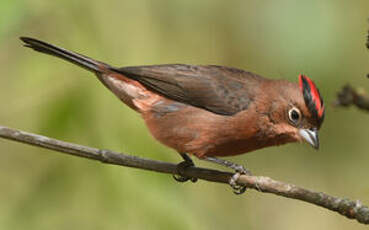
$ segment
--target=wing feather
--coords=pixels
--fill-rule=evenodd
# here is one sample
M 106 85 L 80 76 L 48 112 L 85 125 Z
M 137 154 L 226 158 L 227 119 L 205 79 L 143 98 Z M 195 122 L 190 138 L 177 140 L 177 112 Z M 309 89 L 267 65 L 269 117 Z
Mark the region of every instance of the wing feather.
M 163 95 L 171 99 L 194 106 L 202 108 L 217 114 L 226 115 L 233 115 L 248 108 L 249 104 L 254 100 L 255 93 L 263 78 L 255 74 L 234 68 L 212 65 L 202 66 L 178 64 L 170 64 L 166 65 L 141 66 L 129 67 L 125 67 L 112 70 L 122 73 L 128 77 L 138 81 L 146 87 Z

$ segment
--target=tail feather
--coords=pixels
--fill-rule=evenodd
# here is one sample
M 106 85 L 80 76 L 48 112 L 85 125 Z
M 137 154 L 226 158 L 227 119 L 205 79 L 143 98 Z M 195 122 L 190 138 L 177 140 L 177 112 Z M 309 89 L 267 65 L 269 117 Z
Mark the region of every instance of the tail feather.
M 107 67 L 108 65 L 104 63 L 94 60 L 90 58 L 74 52 L 70 51 L 64 49 L 33 38 L 25 37 L 20 37 L 21 40 L 25 43 L 24 46 L 27 47 L 31 48 L 36 51 L 54 56 L 58 57 L 75 64 L 90 71 L 97 73 L 99 73 L 103 72 L 103 66 Z

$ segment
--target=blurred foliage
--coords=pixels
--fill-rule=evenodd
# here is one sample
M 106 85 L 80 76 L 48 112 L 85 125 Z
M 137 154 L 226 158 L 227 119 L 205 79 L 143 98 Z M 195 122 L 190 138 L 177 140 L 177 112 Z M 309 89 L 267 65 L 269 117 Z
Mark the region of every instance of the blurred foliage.
M 269 148 L 231 159 L 247 166 L 256 174 L 268 176 L 338 196 L 358 199 L 369 205 L 369 168 L 368 115 L 355 109 L 336 109 L 329 107 L 337 90 L 347 82 L 369 88 L 365 75 L 368 71 L 368 58 L 365 42 L 369 2 L 364 0 L 351 1 L 335 0 L 294 1 L 290 0 L 266 1 L 179 0 L 91 1 L 1 0 L 0 6 L 0 97 L 1 102 L 0 124 L 73 142 L 177 163 L 181 159 L 175 152 L 154 141 L 138 115 L 122 104 L 96 80 L 92 74 L 72 65 L 21 47 L 18 36 L 32 36 L 119 66 L 168 63 L 217 64 L 239 67 L 273 78 L 285 78 L 295 82 L 299 73 L 305 73 L 316 81 L 328 107 L 325 122 L 321 131 L 321 150 L 317 153 L 307 145 L 292 144 L 280 147 Z M 227 229 L 361 229 L 365 227 L 331 212 L 300 202 L 251 191 L 240 197 L 234 196 L 227 186 L 204 182 L 180 184 L 174 182 L 170 176 L 121 167 L 105 165 L 7 141 L 0 139 L 0 229 Z M 211 166 L 197 160 L 198 165 Z

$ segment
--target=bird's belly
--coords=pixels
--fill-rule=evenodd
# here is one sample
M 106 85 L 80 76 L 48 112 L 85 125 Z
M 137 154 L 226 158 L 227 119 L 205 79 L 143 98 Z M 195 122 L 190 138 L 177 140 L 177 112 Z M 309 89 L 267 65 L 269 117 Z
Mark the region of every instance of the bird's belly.
M 216 143 L 213 147 L 208 149 L 201 157 L 208 156 L 230 156 L 242 154 L 247 153 L 252 151 L 264 147 L 262 146 L 258 146 L 257 144 L 257 140 L 258 139 L 250 137 L 252 138 L 245 139 L 233 140 L 229 139 L 225 141 L 222 143 Z
M 180 152 L 192 154 L 200 158 L 208 156 L 227 156 L 245 153 L 262 147 L 258 141 L 257 128 L 251 126 L 247 119 L 251 119 L 250 114 L 237 117 L 218 115 L 205 110 L 175 102 L 171 103 L 164 103 L 157 106 L 153 106 L 153 110 L 142 114 L 145 121 L 152 135 L 160 142 Z

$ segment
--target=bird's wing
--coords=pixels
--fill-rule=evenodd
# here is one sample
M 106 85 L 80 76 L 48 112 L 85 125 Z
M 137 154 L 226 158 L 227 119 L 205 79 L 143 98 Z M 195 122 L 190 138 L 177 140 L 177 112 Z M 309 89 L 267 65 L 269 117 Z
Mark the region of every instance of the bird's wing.
M 166 97 L 183 103 L 202 108 L 217 114 L 226 115 L 233 115 L 248 108 L 249 104 L 253 102 L 255 92 L 263 78 L 255 74 L 234 68 L 210 65 L 206 66 L 199 66 L 179 64 L 169 64 L 167 65 L 139 66 L 131 67 L 125 67 L 117 69 L 113 68 L 113 70 L 123 74 L 128 77 L 138 81 L 149 89 L 157 92 Z

